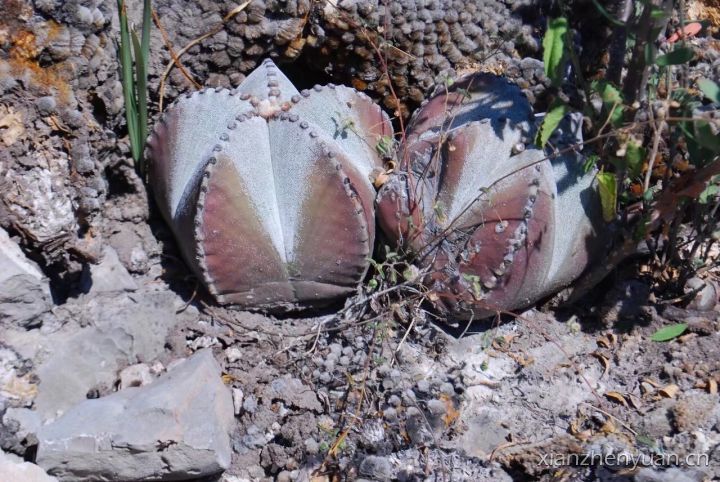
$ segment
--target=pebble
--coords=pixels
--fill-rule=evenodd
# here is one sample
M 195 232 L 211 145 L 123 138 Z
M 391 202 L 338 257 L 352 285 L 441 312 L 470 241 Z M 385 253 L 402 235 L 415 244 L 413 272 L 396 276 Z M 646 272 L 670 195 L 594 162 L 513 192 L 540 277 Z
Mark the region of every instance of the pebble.
M 188 342 L 188 346 L 194 351 L 197 351 L 201 349 L 209 348 L 218 344 L 219 342 L 217 338 L 205 335 L 197 338 Z
M 393 477 L 393 468 L 388 458 L 384 457 L 371 455 L 365 458 L 360 464 L 359 471 L 361 475 L 377 480 L 391 480 Z
M 310 455 L 314 455 L 318 453 L 319 451 L 319 446 L 318 442 L 314 439 L 313 438 L 309 438 L 304 441 L 304 443 L 306 452 Z
M 453 385 L 448 382 L 444 382 L 440 387 L 440 392 L 449 396 L 451 396 L 455 394 L 455 390 Z
M 122 390 L 127 388 L 144 386 L 150 384 L 154 379 L 149 366 L 145 363 L 141 363 L 125 367 L 120 373 L 120 389 Z
M 243 353 L 239 348 L 235 347 L 228 347 L 225 351 L 226 360 L 230 363 L 234 363 L 242 359 Z
M 238 388 L 232 388 L 232 396 L 234 409 L 234 413 L 237 417 L 239 415 L 242 409 L 243 405 L 243 401 L 244 395 L 242 389 Z
M 36 106 L 41 115 L 46 115 L 50 114 L 54 112 L 57 106 L 57 102 L 53 96 L 46 96 L 38 98 L 35 102 Z
M 244 398 L 245 399 L 243 403 L 243 409 L 248 412 L 250 413 L 254 413 L 257 409 L 257 401 L 256 397 L 252 394 L 251 394 Z
M 418 393 L 425 394 L 429 393 L 430 391 L 430 385 L 429 381 L 422 379 L 424 380 L 420 380 L 417 384 L 417 389 Z
M 709 311 L 714 308 L 718 300 L 720 293 L 716 284 L 711 279 L 704 280 L 694 276 L 687 281 L 684 289 L 685 293 L 690 293 L 698 290 L 697 293 L 688 306 L 689 308 L 701 311 Z

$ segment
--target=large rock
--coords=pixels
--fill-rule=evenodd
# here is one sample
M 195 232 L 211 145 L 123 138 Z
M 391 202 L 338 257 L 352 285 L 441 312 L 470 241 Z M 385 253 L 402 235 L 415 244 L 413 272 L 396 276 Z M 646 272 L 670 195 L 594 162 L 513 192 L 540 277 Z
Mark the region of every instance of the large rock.
M 10 482 L 57 482 L 57 478 L 47 475 L 43 469 L 36 465 L 22 460 L 21 458 L 11 454 L 8 454 L 0 450 L 0 480 Z
M 175 314 L 183 301 L 171 292 L 145 292 L 136 295 L 120 294 L 110 294 L 89 299 L 85 298 L 63 305 L 62 310 L 54 310 L 63 324 L 61 329 L 52 333 L 45 333 L 41 330 L 0 330 L 0 338 L 24 359 L 33 360 L 38 383 L 34 407 L 45 420 L 56 418 L 69 408 L 85 399 L 91 390 L 102 393 L 116 382 L 119 371 L 125 366 L 142 361 L 151 361 L 164 353 L 164 346 L 171 329 L 191 314 Z
M 229 467 L 231 459 L 229 431 L 233 423 L 233 408 L 231 394 L 220 378 L 220 368 L 209 350 L 202 350 L 150 385 L 139 388 L 129 388 L 103 398 L 85 401 L 74 407 L 59 419 L 43 427 L 38 434 L 39 444 L 36 462 L 51 474 L 63 479 L 82 481 L 186 480 L 220 472 Z
M 7 324 L 25 326 L 32 325 L 39 316 L 51 307 L 51 297 L 48 282 L 39 268 L 35 263 L 27 259 L 16 243 L 11 240 L 7 232 L 0 227 L 0 289 L 0 326 Z

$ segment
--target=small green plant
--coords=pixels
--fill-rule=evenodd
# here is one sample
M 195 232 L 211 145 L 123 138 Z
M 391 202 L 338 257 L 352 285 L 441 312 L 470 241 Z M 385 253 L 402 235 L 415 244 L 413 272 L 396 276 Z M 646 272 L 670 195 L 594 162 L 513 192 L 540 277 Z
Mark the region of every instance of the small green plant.
M 384 283 L 389 282 L 391 286 L 397 284 L 398 280 L 403 277 L 403 273 L 407 271 L 407 264 L 397 252 L 391 250 L 389 246 L 384 245 L 384 259 L 380 262 L 370 258 L 368 259 L 375 272 L 373 276 L 368 282 L 368 288 L 371 292 L 379 287 L 386 287 Z
M 610 63 L 603 77 L 594 74 L 595 80 L 588 82 L 573 43 L 571 33 L 571 17 L 564 15 L 549 20 L 543 43 L 545 73 L 552 85 L 551 102 L 536 135 L 535 143 L 542 148 L 550 145 L 552 135 L 567 114 L 573 111 L 583 113 L 585 169 L 599 167 L 597 178 L 604 220 L 618 224 L 621 233 L 618 245 L 624 245 L 614 258 L 619 260 L 629 255 L 637 241 L 654 237 L 656 246 L 663 245 L 662 252 L 652 252 L 654 260 L 662 269 L 671 264 L 681 267 L 672 278 L 679 287 L 698 267 L 714 261 L 706 259 L 710 244 L 717 241 L 720 204 L 720 139 L 717 134 L 720 124 L 713 116 L 720 101 L 720 86 L 711 80 L 702 78 L 693 86 L 688 85 L 686 71 L 697 54 L 682 38 L 664 43 L 671 46 L 658 56 L 659 34 L 667 29 L 673 13 L 657 6 L 648 0 L 635 0 L 621 18 L 614 18 L 595 0 L 596 7 L 614 29 L 613 43 L 617 49 L 609 52 Z M 691 225 L 694 238 L 683 241 L 678 238 L 683 222 Z M 692 189 L 678 190 L 680 178 L 693 185 Z M 680 30 L 684 21 L 679 6 Z M 566 14 L 572 13 L 560 2 Z
M 141 38 L 139 38 L 134 28 L 130 26 L 128 22 L 125 0 L 117 0 L 120 25 L 120 35 L 119 56 L 127 126 L 130 140 L 131 154 L 138 170 L 144 174 L 143 148 L 148 134 L 148 97 L 147 80 L 150 36 L 151 18 L 151 0 L 144 0 Z
M 376 150 L 378 154 L 386 158 L 390 158 L 392 157 L 396 147 L 395 144 L 395 139 L 389 135 L 381 136 L 376 145 Z

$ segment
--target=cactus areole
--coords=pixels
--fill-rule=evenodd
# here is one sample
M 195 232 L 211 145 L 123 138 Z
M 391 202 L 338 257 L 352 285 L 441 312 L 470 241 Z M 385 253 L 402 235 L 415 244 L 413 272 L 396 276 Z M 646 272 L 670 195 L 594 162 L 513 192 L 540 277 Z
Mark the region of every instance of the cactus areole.
M 389 238 L 415 252 L 418 265 L 426 274 L 425 283 L 438 308 L 459 318 L 480 318 L 500 312 L 521 309 L 566 286 L 581 274 L 601 246 L 602 219 L 594 172 L 584 172 L 582 158 L 574 153 L 548 159 L 544 152 L 527 145 L 532 133 L 532 108 L 518 87 L 497 76 L 476 74 L 457 81 L 450 87 L 443 86 L 413 115 L 400 150 L 399 170 L 380 190 L 377 201 L 379 224 Z
M 340 299 L 354 292 L 366 273 L 375 238 L 374 189 L 369 178 L 372 170 L 383 166 L 375 148 L 380 139 L 393 133 L 389 118 L 366 96 L 344 86 L 319 86 L 299 92 L 271 61 L 267 60 L 235 90 L 202 90 L 180 98 L 166 111 L 148 141 L 148 157 L 151 161 L 151 185 L 162 213 L 173 230 L 186 261 L 219 303 L 257 309 L 278 310 L 317 306 Z

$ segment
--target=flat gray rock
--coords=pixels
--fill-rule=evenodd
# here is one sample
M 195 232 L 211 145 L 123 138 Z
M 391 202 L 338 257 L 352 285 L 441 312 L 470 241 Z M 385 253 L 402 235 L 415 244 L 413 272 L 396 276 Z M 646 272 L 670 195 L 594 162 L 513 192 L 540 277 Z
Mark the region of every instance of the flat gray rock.
M 75 319 L 82 327 L 69 323 L 57 332 L 46 335 L 36 330 L 2 334 L 8 344 L 20 350 L 24 347 L 41 346 L 48 351 L 44 354 L 24 353 L 25 357 L 38 360 L 36 372 L 39 382 L 35 408 L 45 420 L 55 418 L 74 405 L 85 399 L 88 392 L 99 387 L 110 387 L 115 383 L 120 369 L 126 365 L 153 359 L 162 354 L 168 333 L 179 320 L 176 313 L 178 299 L 173 293 L 159 292 L 143 292 L 137 296 L 126 294 L 107 294 L 67 307 L 72 313 L 69 317 Z
M 27 259 L 17 244 L 11 240 L 8 234 L 4 229 L 0 228 L 0 292 L 0 327 L 4 324 L 8 325 L 29 326 L 40 322 L 35 323 L 39 316 L 50 309 L 52 302 L 48 282 L 39 268 L 35 263 Z
M 111 246 L 106 246 L 103 252 L 102 260 L 97 264 L 89 266 L 88 270 L 84 273 L 82 284 L 84 289 L 91 294 L 104 293 L 111 293 L 127 291 L 136 291 L 138 287 L 135 281 L 120 261 L 117 253 Z
M 187 480 L 221 472 L 229 467 L 231 460 L 230 431 L 234 421 L 232 396 L 220 377 L 221 371 L 210 350 L 202 350 L 148 386 L 123 390 L 103 398 L 85 401 L 75 406 L 59 419 L 43 427 L 38 434 L 39 444 L 36 463 L 60 479 L 78 481 Z

